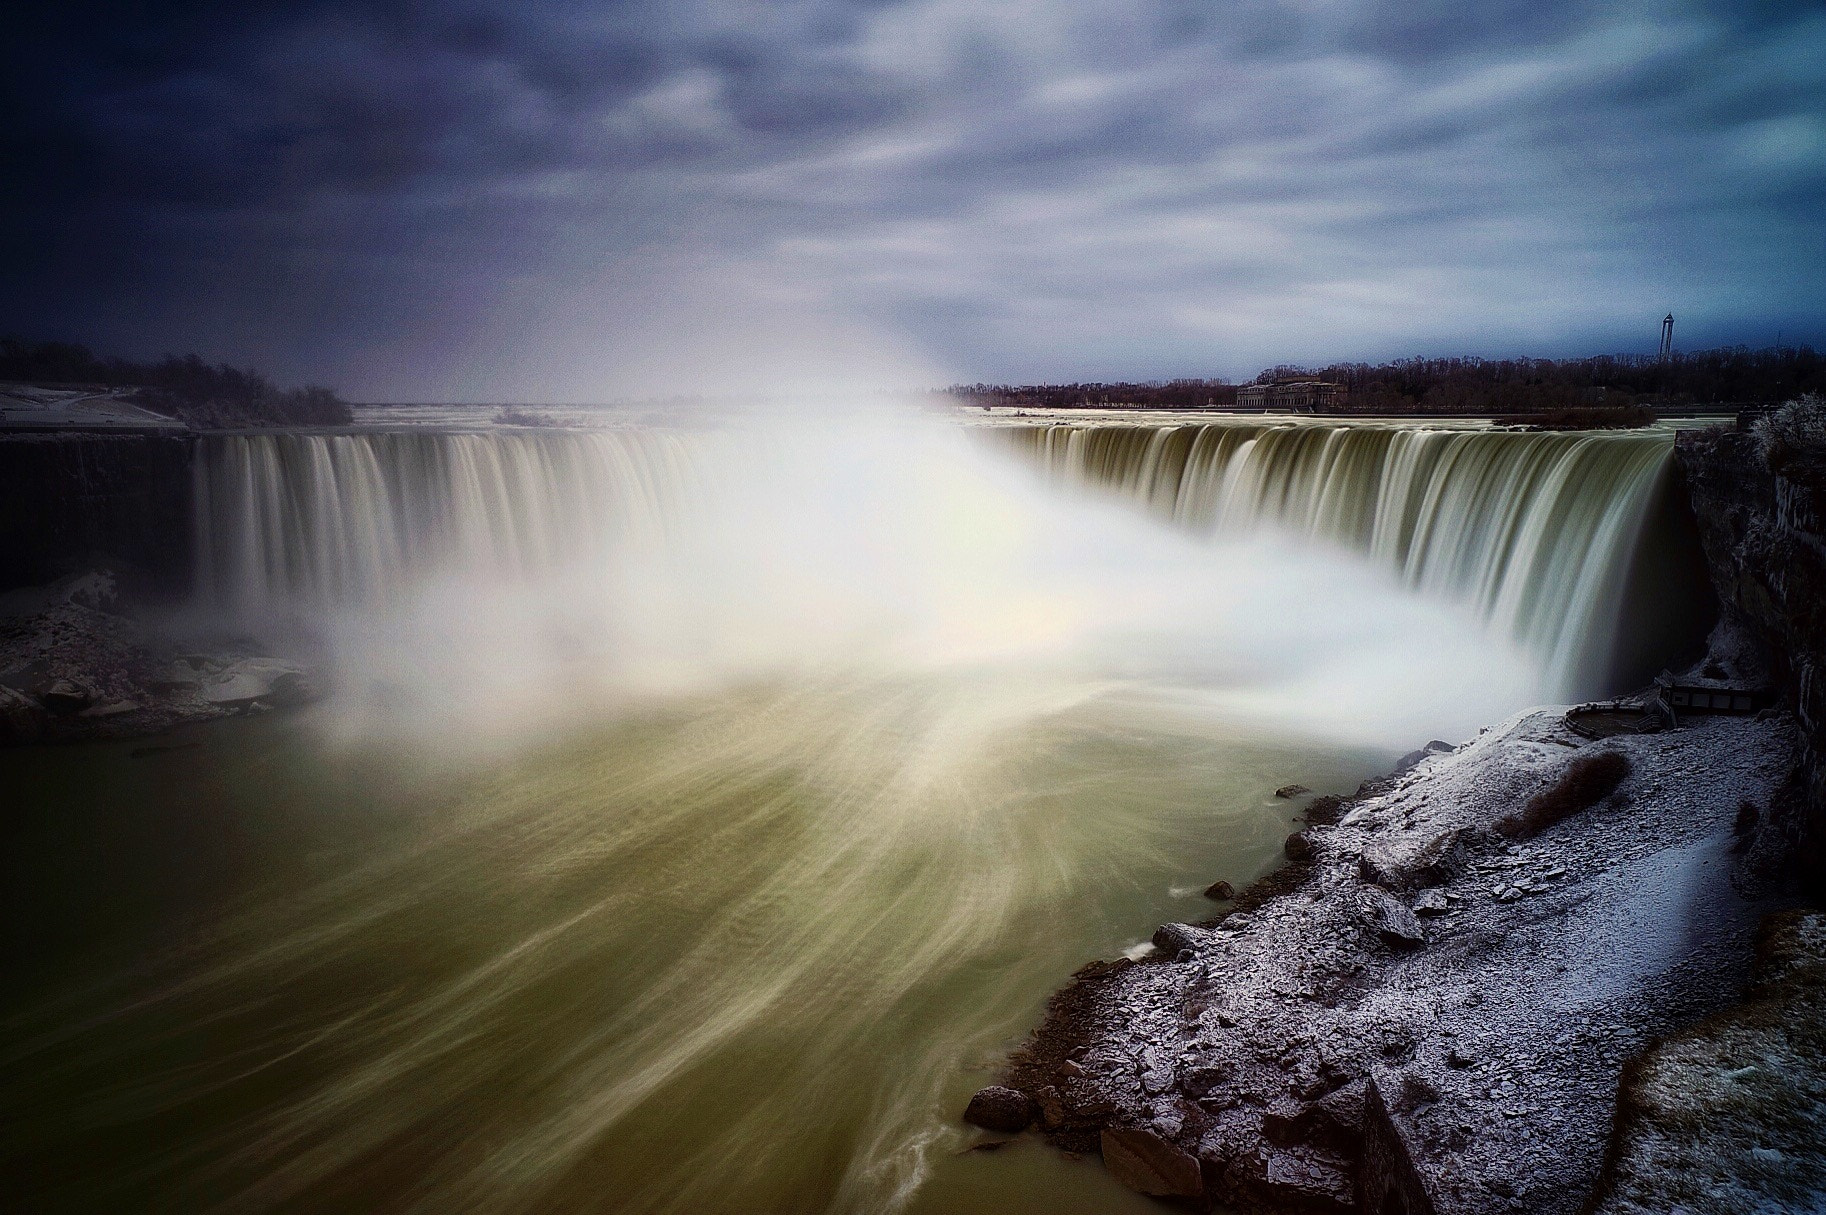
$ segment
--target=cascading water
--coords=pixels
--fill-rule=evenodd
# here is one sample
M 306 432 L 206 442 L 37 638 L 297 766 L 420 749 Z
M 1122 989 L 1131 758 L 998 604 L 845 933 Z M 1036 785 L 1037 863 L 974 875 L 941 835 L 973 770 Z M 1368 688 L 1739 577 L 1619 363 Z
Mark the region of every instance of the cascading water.
M 1292 809 L 1272 791 L 1291 781 L 1343 792 L 1428 736 L 1460 737 L 1549 691 L 1538 664 L 1480 625 L 1465 599 L 1533 645 L 1556 612 L 1597 611 L 1601 564 L 1618 563 L 1662 447 L 1487 436 L 1275 428 L 1037 431 L 1018 436 L 1068 481 L 1115 482 L 1216 537 L 1190 537 L 1095 496 L 1048 487 L 955 429 L 857 423 L 744 432 L 541 432 L 212 436 L 198 456 L 201 589 L 243 628 L 303 626 L 321 645 L 333 694 L 304 716 L 224 723 L 197 749 L 83 759 L 83 802 L 173 802 L 171 844 L 142 830 L 107 891 L 47 881 L 37 912 L 118 924 L 81 983 L 8 999 L 0 1084 L 11 1198 L 37 1211 L 351 1212 L 1142 1212 L 1152 1208 L 1098 1170 L 1039 1152 L 970 1153 L 955 1114 L 1066 973 L 1139 943 L 1163 920 L 1202 918 L 1212 879 L 1242 885 L 1278 857 Z M 1416 595 L 1367 562 L 1246 532 L 1268 520 L 1356 547 L 1403 572 Z M 44 788 L 61 756 L 0 757 L 6 788 Z M 237 844 L 210 869 L 185 825 L 202 817 Z M 148 896 L 193 885 L 227 892 L 148 919 Z M 91 832 L 51 799 L 46 831 Z M 1592 584 L 1569 597 L 1543 584 L 1567 577 Z
M 359 435 L 257 434 L 206 438 L 196 466 L 198 583 L 208 597 L 248 617 L 292 616 L 347 605 L 370 606 L 399 594 L 416 580 L 443 575 L 536 577 L 595 552 L 615 538 L 649 537 L 664 532 L 667 516 L 690 498 L 691 451 L 678 434 L 626 429 L 600 432 L 386 433 Z
M 1012 428 L 1001 433 L 1060 481 L 1104 486 L 1143 503 L 1156 515 L 1191 529 L 1235 535 L 1265 528 L 1362 552 L 1420 593 L 1466 604 L 1500 633 L 1537 655 L 1563 696 L 1603 692 L 1626 580 L 1651 508 L 1672 464 L 1672 437 L 1666 433 L 1527 433 L 1356 423 L 1220 423 L 1172 426 L 1061 426 Z

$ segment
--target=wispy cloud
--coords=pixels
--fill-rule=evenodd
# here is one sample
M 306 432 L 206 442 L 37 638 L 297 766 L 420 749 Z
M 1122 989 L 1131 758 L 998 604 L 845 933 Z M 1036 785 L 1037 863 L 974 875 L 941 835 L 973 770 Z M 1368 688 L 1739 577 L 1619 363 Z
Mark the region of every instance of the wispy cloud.
M 294 373 L 334 377 L 359 394 L 589 397 L 659 372 L 652 347 L 677 342 L 676 375 L 715 340 L 774 341 L 788 312 L 846 334 L 888 331 L 927 353 L 921 373 L 1017 378 L 1250 372 L 1267 362 L 1452 350 L 1563 352 L 1652 344 L 1655 319 L 1672 308 L 1691 342 L 1826 335 L 1826 16 L 1811 4 L 1349 3 L 1336 0 L 1047 0 L 995 6 L 953 0 L 479 5 L 442 0 L 375 7 L 331 0 L 276 17 L 209 5 L 154 19 L 125 4 L 67 5 L 25 27 L 26 62 L 8 78 L 6 154 L 17 184 L 0 203 L 8 244 L 0 327 L 81 334 L 128 348 L 201 344 Z

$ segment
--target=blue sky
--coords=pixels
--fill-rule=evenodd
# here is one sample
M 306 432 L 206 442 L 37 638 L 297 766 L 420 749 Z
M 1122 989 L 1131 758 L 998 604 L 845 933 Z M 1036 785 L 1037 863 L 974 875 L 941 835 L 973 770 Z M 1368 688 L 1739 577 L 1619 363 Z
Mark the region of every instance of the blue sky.
M 805 366 L 878 383 L 1247 375 L 1272 364 L 1451 353 L 1556 355 L 1654 349 L 1661 314 L 1675 312 L 1682 347 L 1826 340 L 1826 8 L 1816 4 L 1102 0 L 1091 2 L 708 0 L 698 3 L 126 4 L 75 2 L 21 18 L 4 87 L 6 185 L 0 188 L 0 330 L 139 354 L 191 348 L 374 399 L 579 400 L 788 380 Z

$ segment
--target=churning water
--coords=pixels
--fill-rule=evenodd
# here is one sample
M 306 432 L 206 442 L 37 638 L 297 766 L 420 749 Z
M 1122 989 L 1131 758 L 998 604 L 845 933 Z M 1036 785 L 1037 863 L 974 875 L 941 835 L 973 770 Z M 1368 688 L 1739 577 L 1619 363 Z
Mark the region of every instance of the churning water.
M 218 436 L 198 462 L 200 588 L 228 618 L 317 647 L 333 693 L 305 717 L 214 730 L 201 748 L 131 762 L 120 749 L 8 756 L 13 784 L 39 800 L 55 848 L 111 827 L 64 811 L 81 796 L 156 808 L 176 825 L 202 814 L 242 842 L 232 857 L 156 832 L 44 898 L 121 907 L 86 962 L 13 1002 L 0 1079 L 25 1209 L 327 1212 L 1110 1211 L 1134 1201 L 1098 1171 L 1028 1147 L 972 1154 L 955 1114 L 1069 971 L 1205 909 L 1199 888 L 1260 873 L 1289 827 L 1277 784 L 1342 790 L 1432 734 L 1454 737 L 1582 678 L 1668 448 L 1665 439 L 1572 440 L 1293 427 L 1025 431 L 1026 467 L 956 428 L 855 422 L 769 429 Z M 1111 484 L 1188 526 L 1174 530 L 1078 485 Z M 191 899 L 146 899 L 169 884 L 208 890 Z

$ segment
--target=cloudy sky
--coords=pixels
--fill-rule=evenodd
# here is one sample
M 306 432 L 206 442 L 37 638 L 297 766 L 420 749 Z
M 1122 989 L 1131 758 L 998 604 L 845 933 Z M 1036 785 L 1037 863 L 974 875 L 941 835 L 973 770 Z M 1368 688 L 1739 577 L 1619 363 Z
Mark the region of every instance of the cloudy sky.
M 0 134 L 0 333 L 77 339 L 125 354 L 192 348 L 367 399 L 590 400 L 674 387 L 715 389 L 810 367 L 891 383 L 1252 374 L 1269 364 L 1453 353 L 1552 355 L 1654 349 L 1661 314 L 1674 311 L 1682 347 L 1826 338 L 1826 5 L 1766 2 L 1486 0 L 771 0 L 158 4 L 72 0 L 13 17 Z

